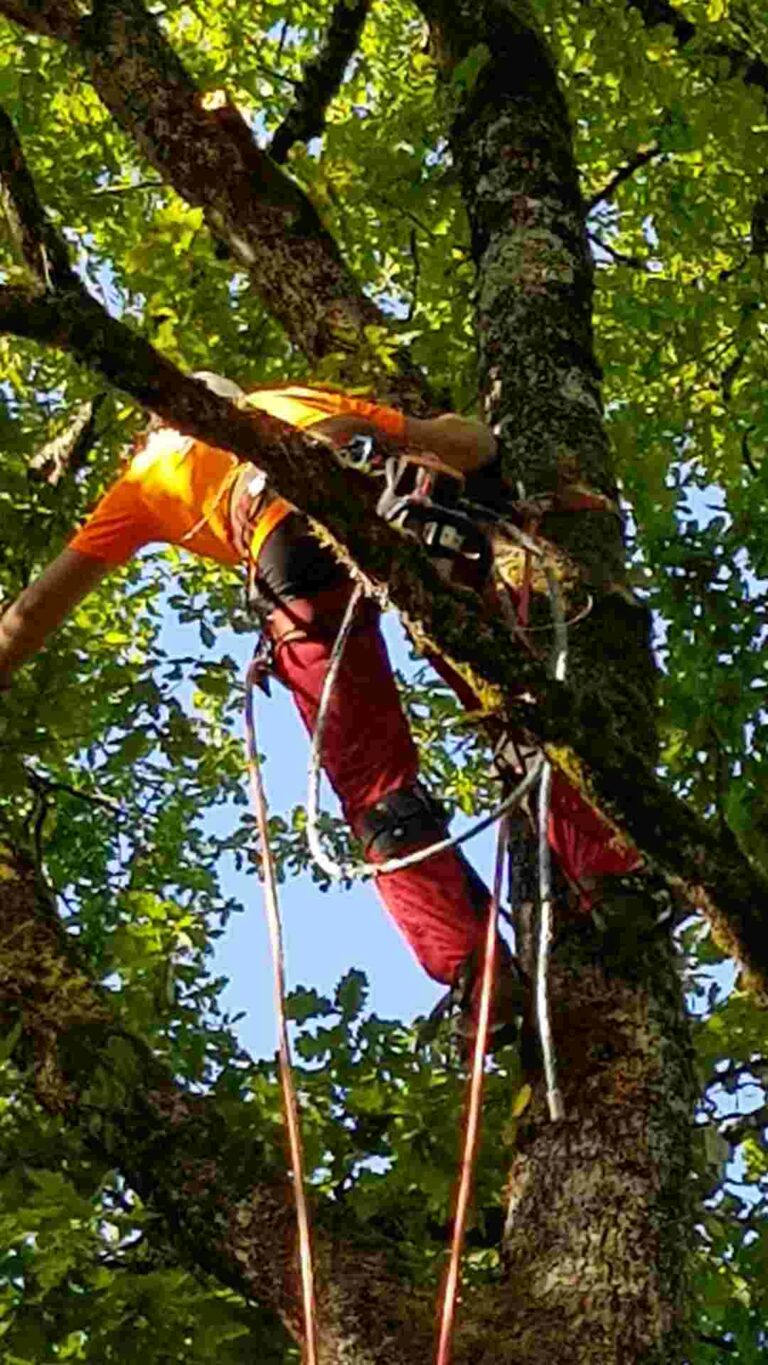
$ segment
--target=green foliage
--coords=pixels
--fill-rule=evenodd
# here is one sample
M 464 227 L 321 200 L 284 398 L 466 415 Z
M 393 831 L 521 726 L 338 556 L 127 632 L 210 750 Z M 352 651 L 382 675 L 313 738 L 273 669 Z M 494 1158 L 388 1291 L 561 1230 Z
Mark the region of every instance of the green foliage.
M 763 648 L 766 625 L 768 495 L 765 264 L 751 237 L 753 212 L 764 188 L 768 123 L 764 97 L 706 54 L 707 42 L 734 43 L 768 55 L 768 21 L 761 5 L 680 0 L 679 11 L 699 26 L 699 39 L 680 52 L 670 28 L 645 29 L 636 10 L 611 0 L 537 0 L 573 118 L 584 195 L 595 196 L 640 148 L 658 152 L 592 211 L 597 287 L 596 329 L 618 472 L 631 514 L 636 587 L 656 611 L 662 662 L 660 722 L 665 773 L 699 810 L 728 825 L 750 855 L 768 869 Z M 283 1150 L 274 1066 L 243 1059 L 210 957 L 236 905 L 224 890 L 230 866 L 256 871 L 253 823 L 244 806 L 242 757 L 233 721 L 241 699 L 234 664 L 217 642 L 225 625 L 244 629 L 236 582 L 220 570 L 168 551 L 112 576 L 0 700 L 0 816 L 2 832 L 34 849 L 59 892 L 61 911 L 126 1025 L 141 1032 L 187 1085 L 209 1087 L 237 1122 L 254 1122 L 276 1154 Z M 289 1360 L 281 1338 L 246 1304 L 181 1268 L 137 1196 L 34 1107 L 9 1062 L 13 1035 L 0 1042 L 0 1336 L 7 1365 L 48 1362 Z M 41 194 L 93 289 L 183 367 L 217 369 L 247 384 L 303 373 L 304 367 L 233 264 L 216 252 L 198 214 L 164 186 L 97 101 L 64 46 L 0 23 L 0 100 L 14 117 Z M 317 145 L 293 148 L 288 169 L 309 192 L 364 287 L 392 315 L 394 339 L 407 342 L 447 402 L 470 411 L 476 400 L 470 252 L 422 21 L 403 0 L 377 5 Z M 417 1055 L 409 1027 L 365 1014 L 366 981 L 352 972 L 329 1000 L 308 987 L 291 996 L 309 1162 L 317 1192 L 338 1202 L 339 1215 L 388 1238 L 416 1279 L 436 1274 L 444 1243 L 460 1123 L 461 1093 L 442 1044 Z M 724 1339 L 727 1358 L 752 1365 L 765 1349 L 768 1179 L 762 1126 L 747 1115 L 765 1102 L 765 1022 L 742 993 L 716 985 L 717 955 L 697 921 L 682 933 L 702 1085 L 701 1142 L 694 1174 L 700 1206 L 696 1299 L 701 1336 Z M 98 385 L 64 356 L 0 337 L 0 601 L 10 600 L 59 547 L 110 476 L 141 418 L 118 394 L 105 409 L 84 468 L 55 488 L 30 476 L 29 460 Z M 326 23 L 331 3 L 173 0 L 153 8 L 203 91 L 230 93 L 263 141 L 278 127 Z M 490 801 L 486 756 L 461 725 L 456 703 L 423 675 L 404 689 L 433 788 L 466 814 Z M 500 1155 L 513 1144 L 517 1064 L 509 1057 L 492 1075 L 470 1253 L 471 1276 L 480 1281 L 497 1273 Z M 303 810 L 271 819 L 281 876 L 306 869 Z M 197 626 L 200 650 L 182 657 L 168 644 L 167 621 Z M 392 336 L 369 334 L 371 382 L 392 363 Z M 455 74 L 455 87 L 472 88 L 488 57 L 478 45 Z M 1 238 L 0 273 L 13 283 L 25 272 Z M 703 1338 L 691 1353 L 691 1365 L 706 1365 L 718 1355 Z M 210 812 L 226 811 L 230 832 L 211 832 Z M 330 819 L 326 833 L 338 849 L 346 837 Z

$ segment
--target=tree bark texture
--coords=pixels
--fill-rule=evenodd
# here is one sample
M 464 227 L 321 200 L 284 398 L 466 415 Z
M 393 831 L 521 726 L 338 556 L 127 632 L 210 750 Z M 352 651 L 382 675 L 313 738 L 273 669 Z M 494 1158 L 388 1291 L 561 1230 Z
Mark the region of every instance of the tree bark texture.
M 271 1163 L 244 1107 L 239 1122 L 224 1117 L 213 1099 L 186 1093 L 141 1039 L 126 1032 L 112 1016 L 108 996 L 89 980 L 74 943 L 64 934 L 51 899 L 32 866 L 0 844 L 0 1031 L 16 1037 L 12 1060 L 32 1077 L 35 1095 L 45 1110 L 78 1129 L 85 1143 L 109 1164 L 119 1168 L 132 1188 L 162 1217 L 165 1231 L 183 1262 L 198 1265 L 241 1294 L 273 1311 L 297 1341 L 302 1334 L 295 1223 L 291 1191 L 284 1167 Z M 431 1293 L 404 1286 L 389 1268 L 387 1250 L 356 1243 L 350 1221 L 334 1228 L 334 1211 L 329 1208 L 326 1230 L 321 1215 L 315 1228 L 321 1365 L 421 1365 L 429 1358 L 433 1310 Z
M 636 1365 L 680 1359 L 685 1333 L 686 1272 L 691 1226 L 687 1183 L 695 1086 L 681 987 L 668 934 L 656 927 L 653 898 L 640 895 L 613 904 L 614 928 L 601 936 L 586 917 L 558 912 L 551 987 L 554 1036 L 566 1112 L 565 1123 L 548 1122 L 538 1059 L 527 1066 L 534 1096 L 519 1125 L 517 1157 L 510 1172 L 505 1240 L 506 1289 L 492 1314 L 495 1327 L 509 1330 L 503 1360 L 531 1365 L 555 1359 L 566 1365 Z M 577 482 L 614 499 L 616 492 L 592 337 L 593 274 L 567 112 L 547 50 L 525 5 L 506 0 L 460 3 L 424 2 L 453 115 L 451 145 L 462 183 L 477 270 L 477 319 L 481 381 L 488 418 L 502 439 L 504 473 L 531 496 Z M 620 520 L 608 510 L 544 516 L 541 532 L 564 550 L 594 590 L 596 604 L 584 623 L 569 633 L 569 677 L 576 696 L 598 695 L 622 728 L 625 745 L 651 761 L 655 753 L 654 672 L 646 613 L 622 588 L 625 574 Z M 535 952 L 529 939 L 525 967 L 535 972 Z M 456 76 L 473 63 L 474 71 L 457 86 Z M 478 1340 L 476 1360 L 492 1360 Z
M 570 1365 L 650 1365 L 680 1358 L 689 1224 L 686 1186 L 693 1088 L 691 1057 L 671 948 L 646 897 L 615 906 L 614 927 L 600 936 L 586 918 L 559 917 L 552 982 L 554 1030 L 568 1117 L 558 1126 L 546 1121 L 537 1061 L 528 1062 L 534 1095 L 519 1124 L 517 1155 L 509 1178 L 505 1284 L 470 1297 L 462 1310 L 456 1365 L 559 1360 Z M 541 530 L 577 565 L 596 602 L 585 624 L 571 632 L 569 686 L 548 683 L 546 664 L 513 645 L 490 603 L 444 586 L 422 556 L 374 518 L 372 487 L 279 423 L 247 417 L 182 375 L 74 290 L 62 299 L 0 290 L 0 325 L 68 349 L 182 429 L 262 463 L 280 492 L 298 503 L 402 612 L 416 638 L 456 661 L 489 710 L 528 729 L 578 781 L 580 759 L 590 767 L 593 793 L 670 876 L 680 876 L 765 987 L 768 981 L 767 890 L 739 853 L 671 796 L 654 775 L 653 677 L 645 615 L 624 589 L 621 526 L 611 511 L 547 515 Z M 467 205 L 478 272 L 478 335 L 486 412 L 502 439 L 505 473 L 531 496 L 581 482 L 611 500 L 615 492 L 590 331 L 592 276 L 567 116 L 550 60 L 524 4 L 506 0 L 422 0 L 453 112 L 452 146 Z M 209 1104 L 178 1092 L 157 1062 L 113 1026 L 105 1002 L 70 961 L 62 935 L 43 908 L 28 872 L 9 861 L 0 890 L 0 995 L 4 1017 L 24 1020 L 17 1054 L 34 1069 L 40 1102 L 81 1126 L 164 1216 L 180 1247 L 227 1282 L 267 1303 L 294 1332 L 297 1324 L 292 1235 L 285 1183 L 266 1167 L 252 1136 L 230 1132 Z M 104 101 L 169 182 L 204 207 L 212 227 L 248 266 L 269 305 L 310 356 L 358 335 L 366 307 L 282 174 L 245 152 L 231 110 L 207 111 L 136 0 L 100 0 L 88 20 L 62 19 L 57 33 L 80 48 Z M 430 1357 L 431 1307 L 389 1273 L 384 1259 L 343 1242 L 320 1238 L 324 1365 L 421 1365 Z M 17 17 L 33 7 L 6 0 L 0 7 Z M 535 704 L 514 700 L 521 689 L 539 698 Z M 224 164 L 235 167 L 221 195 Z

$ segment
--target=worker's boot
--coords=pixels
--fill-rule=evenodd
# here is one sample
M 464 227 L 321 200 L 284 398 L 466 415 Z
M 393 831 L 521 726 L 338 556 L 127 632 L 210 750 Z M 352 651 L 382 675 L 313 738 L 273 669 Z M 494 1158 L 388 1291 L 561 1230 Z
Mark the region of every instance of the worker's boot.
M 454 984 L 437 1005 L 420 1031 L 420 1042 L 431 1042 L 444 1018 L 451 1018 L 452 1031 L 462 1062 L 470 1062 L 473 1056 L 482 989 L 484 943 L 468 957 L 458 970 Z M 495 971 L 487 1052 L 491 1054 L 517 1041 L 526 994 L 524 979 L 517 963 L 504 940 L 499 937 L 497 941 Z
M 524 981 L 519 967 L 505 941 L 499 936 L 496 947 L 495 977 L 493 985 L 487 1052 L 491 1054 L 517 1041 L 525 998 Z M 484 945 L 474 952 L 460 970 L 456 986 L 458 1010 L 454 1022 L 454 1031 L 461 1060 L 469 1063 L 473 1055 L 481 1002 L 484 956 Z

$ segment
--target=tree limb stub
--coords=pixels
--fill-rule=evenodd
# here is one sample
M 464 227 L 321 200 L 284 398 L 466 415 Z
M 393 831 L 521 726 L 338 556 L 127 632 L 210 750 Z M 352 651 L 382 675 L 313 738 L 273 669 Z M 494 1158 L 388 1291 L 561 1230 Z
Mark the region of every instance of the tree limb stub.
M 426 555 L 374 515 L 375 490 L 368 479 L 338 466 L 323 446 L 266 414 L 244 413 L 181 372 L 84 293 L 46 298 L 8 287 L 0 288 L 0 329 L 67 350 L 184 433 L 227 449 L 265 469 L 276 490 L 307 512 L 317 530 L 345 560 L 365 573 L 382 600 L 397 607 L 417 643 L 450 659 L 482 699 L 496 731 L 503 716 L 547 746 L 551 756 L 617 826 L 621 827 L 712 922 L 721 945 L 745 964 L 754 987 L 768 994 L 768 887 L 731 841 L 711 828 L 663 785 L 651 764 L 633 749 L 602 697 L 586 685 L 579 691 L 549 679 L 546 665 L 516 645 L 493 605 L 483 603 L 472 593 L 445 587 Z M 511 701 L 523 691 L 540 698 L 536 705 Z
M 188 1094 L 142 1039 L 127 1033 L 113 1016 L 107 995 L 88 982 L 74 943 L 67 938 L 33 869 L 0 844 L 0 1025 L 4 1035 L 22 1022 L 13 1060 L 30 1075 L 41 1106 L 80 1130 L 84 1143 L 121 1171 L 129 1183 L 160 1216 L 181 1258 L 199 1266 L 236 1291 L 274 1311 L 296 1340 L 302 1337 L 292 1194 L 283 1169 L 271 1165 L 244 1105 L 240 1124 L 221 1113 L 214 1098 Z M 428 1358 L 432 1324 L 431 1294 L 395 1279 L 383 1251 L 357 1245 L 347 1224 L 346 1240 L 324 1235 L 320 1209 L 316 1237 L 322 1365 L 419 1365 Z
M 297 92 L 297 100 L 276 131 L 269 146 L 269 154 L 276 163 L 284 164 L 291 148 L 297 142 L 307 143 L 310 139 L 322 133 L 328 107 L 340 87 L 348 64 L 356 50 L 364 24 L 371 7 L 372 0 L 337 0 L 331 15 L 327 32 L 320 50 L 305 70 Z

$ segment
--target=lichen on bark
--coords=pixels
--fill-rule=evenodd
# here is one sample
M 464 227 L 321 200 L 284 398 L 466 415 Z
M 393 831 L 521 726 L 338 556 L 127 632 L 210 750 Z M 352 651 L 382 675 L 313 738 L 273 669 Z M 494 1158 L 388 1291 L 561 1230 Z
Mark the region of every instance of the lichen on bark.
M 583 912 L 575 915 L 559 904 L 550 991 L 565 1122 L 553 1125 L 547 1118 L 536 1045 L 531 1037 L 526 1051 L 535 1096 L 519 1127 L 519 1149 L 509 1179 L 509 1215 L 505 1244 L 508 1293 L 490 1310 L 495 1331 L 506 1331 L 504 1361 L 530 1365 L 555 1359 L 566 1365 L 620 1365 L 675 1358 L 684 1336 L 685 1276 L 690 1220 L 686 1178 L 694 1085 L 681 990 L 667 931 L 657 928 L 651 891 L 614 906 L 618 928 L 602 936 Z M 501 439 L 506 478 L 530 496 L 552 493 L 576 482 L 615 500 L 616 484 L 605 426 L 592 330 L 592 270 L 567 112 L 548 51 L 531 18 L 530 6 L 510 0 L 424 0 L 448 97 L 453 103 L 451 147 L 463 188 L 477 270 L 477 330 L 481 383 L 487 416 Z M 585 724 L 609 752 L 612 743 L 651 761 L 655 753 L 654 676 L 646 614 L 627 592 L 620 516 L 607 510 L 544 515 L 539 528 L 580 570 L 595 599 L 586 621 L 569 632 L 569 681 Z M 490 54 L 469 85 L 454 78 L 478 41 Z M 479 1335 L 465 1357 L 489 1365 L 491 1358 Z M 530 934 L 520 942 L 529 974 L 536 968 Z

